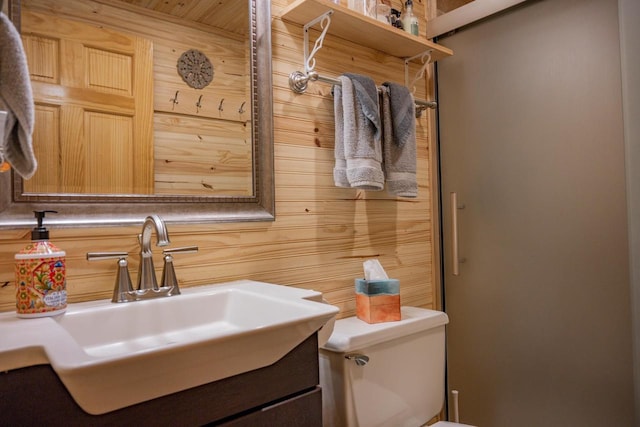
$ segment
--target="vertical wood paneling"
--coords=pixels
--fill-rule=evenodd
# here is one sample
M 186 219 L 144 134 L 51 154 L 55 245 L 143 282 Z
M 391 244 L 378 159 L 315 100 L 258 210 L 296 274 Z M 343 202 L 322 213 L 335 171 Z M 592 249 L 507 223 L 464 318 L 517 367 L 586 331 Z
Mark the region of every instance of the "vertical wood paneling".
M 49 83 L 59 83 L 59 66 L 58 61 L 59 55 L 59 41 L 53 38 L 31 35 L 23 35 L 23 44 L 26 56 L 30 59 L 28 66 L 32 81 L 41 81 Z
M 134 125 L 132 117 L 107 114 L 90 111 L 84 111 L 84 129 L 85 139 L 84 144 L 85 154 L 84 175 L 86 180 L 84 186 L 88 193 L 103 193 L 112 188 L 117 188 L 120 192 L 133 193 L 135 189 L 133 185 L 133 173 L 136 169 L 136 157 L 134 153 L 134 141 L 133 133 Z M 108 170 L 104 165 L 112 165 Z
M 312 83 L 307 94 L 297 95 L 288 90 L 288 73 L 302 68 L 302 28 L 277 19 L 279 11 L 288 4 L 288 0 L 272 0 L 273 56 L 276 210 L 276 221 L 271 223 L 199 224 L 168 227 L 173 246 L 199 245 L 199 253 L 175 257 L 178 279 L 184 287 L 246 278 L 323 291 L 328 301 L 341 308 L 341 317 L 355 314 L 353 279 L 363 275 L 362 261 L 377 257 L 391 276 L 400 279 L 402 304 L 434 307 L 432 200 L 430 157 L 430 114 L 425 114 L 417 122 L 419 196 L 415 199 L 398 199 L 383 192 L 368 192 L 334 187 L 332 175 L 334 138 L 333 102 L 328 84 Z M 137 227 L 92 229 L 51 229 L 52 240 L 67 252 L 69 298 L 71 302 L 110 297 L 115 271 L 115 262 L 89 263 L 84 259 L 87 251 L 126 250 L 132 254 L 130 268 L 133 277 L 137 268 Z M 379 84 L 387 80 L 404 82 L 403 61 L 329 35 L 317 57 L 318 71 L 329 76 L 337 76 L 346 71 L 370 75 Z M 28 240 L 29 230 L 8 230 L 0 232 L 0 310 L 12 310 L 14 302 L 13 279 L 13 256 Z M 159 248 L 154 248 L 155 263 L 159 273 L 162 265 Z M 421 81 L 415 96 L 426 99 L 425 83 Z M 424 16 L 424 2 L 416 1 L 417 16 Z
M 35 120 L 40 125 L 34 128 L 33 139 L 35 141 L 43 140 L 47 138 L 48 144 L 44 144 L 34 145 L 34 154 L 38 161 L 38 166 L 39 176 L 52 177 L 57 177 L 54 179 L 33 179 L 28 182 L 27 190 L 31 191 L 48 193 L 46 192 L 56 193 L 61 191 L 60 184 L 60 137 L 59 129 L 60 121 L 60 110 L 59 106 L 42 105 L 36 102 L 35 109 Z

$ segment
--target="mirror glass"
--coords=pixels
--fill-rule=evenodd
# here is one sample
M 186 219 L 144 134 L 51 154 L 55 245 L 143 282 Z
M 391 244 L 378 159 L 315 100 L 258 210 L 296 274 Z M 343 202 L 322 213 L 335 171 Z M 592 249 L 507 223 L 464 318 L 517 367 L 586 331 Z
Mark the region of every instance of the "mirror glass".
M 150 213 L 157 213 L 169 222 L 273 220 L 273 163 L 271 75 L 270 2 L 256 0 L 203 2 L 196 0 L 23 0 L 10 2 L 12 19 L 20 28 L 32 84 L 35 107 L 34 151 L 39 162 L 35 176 L 25 181 L 16 174 L 1 174 L 0 226 L 20 226 L 22 222 L 31 223 L 30 210 L 45 208 L 60 211 L 50 222 L 73 226 L 122 224 L 139 221 Z

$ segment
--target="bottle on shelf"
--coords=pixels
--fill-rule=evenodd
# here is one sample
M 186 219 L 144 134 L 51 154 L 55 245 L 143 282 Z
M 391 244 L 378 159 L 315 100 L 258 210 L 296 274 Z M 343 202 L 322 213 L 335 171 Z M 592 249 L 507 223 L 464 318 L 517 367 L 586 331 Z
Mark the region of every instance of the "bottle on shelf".
M 418 18 L 414 15 L 413 10 L 413 0 L 407 0 L 405 4 L 405 10 L 402 16 L 402 22 L 404 31 L 412 34 L 417 36 L 419 35 Z

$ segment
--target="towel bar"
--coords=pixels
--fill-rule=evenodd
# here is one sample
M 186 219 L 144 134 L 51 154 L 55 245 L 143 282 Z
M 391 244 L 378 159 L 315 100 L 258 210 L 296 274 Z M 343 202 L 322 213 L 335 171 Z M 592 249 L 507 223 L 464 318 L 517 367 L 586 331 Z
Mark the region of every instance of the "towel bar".
M 312 71 L 307 74 L 300 71 L 293 71 L 289 77 L 289 86 L 292 91 L 296 93 L 304 93 L 306 90 L 310 81 L 319 81 L 330 84 L 339 85 L 342 83 L 337 79 L 319 75 L 316 71 Z M 416 109 L 416 117 L 420 117 L 422 112 L 427 108 L 434 109 L 437 107 L 437 102 L 433 101 L 428 101 L 419 99 L 415 99 Z
M 309 81 L 319 81 L 336 85 L 340 84 L 339 80 L 332 78 L 321 76 L 314 70 L 315 66 L 315 54 L 322 48 L 323 42 L 331 22 L 331 17 L 335 11 L 331 9 L 309 22 L 303 27 L 304 39 L 304 62 L 305 72 L 297 71 L 292 72 L 289 77 L 289 85 L 291 90 L 296 93 L 304 93 L 308 86 Z M 417 80 L 423 76 L 427 65 L 430 61 L 425 59 L 431 57 L 431 51 L 429 50 L 411 58 L 405 59 L 405 84 L 409 87 L 413 85 Z M 423 65 L 418 74 L 411 84 L 409 84 L 408 77 L 408 66 L 409 62 L 417 58 L 422 58 Z M 420 117 L 423 111 L 428 108 L 435 109 L 438 104 L 434 101 L 428 101 L 415 99 L 416 109 L 416 117 Z M 309 32 L 310 28 L 319 23 L 322 30 L 314 45 L 313 49 L 309 53 Z

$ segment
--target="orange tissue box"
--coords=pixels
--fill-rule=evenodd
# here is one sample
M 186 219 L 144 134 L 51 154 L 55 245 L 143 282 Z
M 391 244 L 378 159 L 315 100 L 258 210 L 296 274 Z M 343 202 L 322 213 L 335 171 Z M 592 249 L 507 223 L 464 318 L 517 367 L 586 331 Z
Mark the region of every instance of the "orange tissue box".
M 399 280 L 395 279 L 372 280 L 368 281 L 364 279 L 355 279 L 356 295 L 356 309 L 358 318 L 368 323 L 377 323 L 401 320 L 399 282 Z

